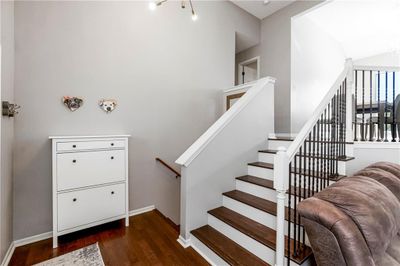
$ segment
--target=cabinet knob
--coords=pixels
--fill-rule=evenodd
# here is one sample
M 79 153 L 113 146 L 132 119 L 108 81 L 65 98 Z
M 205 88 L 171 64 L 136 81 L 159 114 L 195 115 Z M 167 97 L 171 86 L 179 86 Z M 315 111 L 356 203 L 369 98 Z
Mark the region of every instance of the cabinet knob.
M 111 194 L 115 194 L 114 190 L 113 192 L 112 190 Z
M 77 198 L 73 198 L 73 202 L 76 202 L 77 200 Z
M 76 148 L 76 145 L 72 145 L 73 148 Z
M 75 158 L 74 160 L 72 160 L 73 163 L 77 163 L 76 162 Z
M 111 143 L 111 146 L 114 146 L 114 143 Z
M 114 156 L 111 156 L 111 160 L 115 159 L 114 158 Z

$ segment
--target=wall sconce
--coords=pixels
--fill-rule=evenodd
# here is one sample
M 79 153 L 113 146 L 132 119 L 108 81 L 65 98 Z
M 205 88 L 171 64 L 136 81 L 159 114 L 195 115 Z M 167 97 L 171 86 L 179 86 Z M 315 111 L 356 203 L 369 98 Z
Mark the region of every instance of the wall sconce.
M 2 104 L 2 114 L 3 116 L 14 117 L 18 112 L 17 110 L 21 108 L 22 107 L 16 104 L 12 104 L 7 101 L 3 101 Z

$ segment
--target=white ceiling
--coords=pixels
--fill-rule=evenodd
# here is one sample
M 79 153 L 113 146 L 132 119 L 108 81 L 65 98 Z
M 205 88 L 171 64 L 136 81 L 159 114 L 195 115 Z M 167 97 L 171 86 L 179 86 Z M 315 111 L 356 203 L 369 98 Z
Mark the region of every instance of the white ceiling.
M 229 0 L 233 3 L 239 7 L 243 9 L 249 13 L 260 19 L 263 19 L 268 16 L 296 1 L 297 0 L 271 0 L 267 1 L 261 0 Z
M 325 4 L 304 15 L 329 34 L 341 44 L 347 57 L 357 59 L 371 56 L 382 53 L 400 50 L 400 0 L 358 0 L 346 1 L 336 0 Z

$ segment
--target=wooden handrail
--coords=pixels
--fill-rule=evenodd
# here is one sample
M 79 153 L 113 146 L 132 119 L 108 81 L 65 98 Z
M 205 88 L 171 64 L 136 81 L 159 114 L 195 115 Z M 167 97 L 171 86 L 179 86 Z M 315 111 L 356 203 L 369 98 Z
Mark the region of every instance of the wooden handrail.
M 167 168 L 173 172 L 176 176 L 176 178 L 181 177 L 181 174 L 165 162 L 161 159 L 157 157 L 155 160 L 159 162 L 165 166 Z

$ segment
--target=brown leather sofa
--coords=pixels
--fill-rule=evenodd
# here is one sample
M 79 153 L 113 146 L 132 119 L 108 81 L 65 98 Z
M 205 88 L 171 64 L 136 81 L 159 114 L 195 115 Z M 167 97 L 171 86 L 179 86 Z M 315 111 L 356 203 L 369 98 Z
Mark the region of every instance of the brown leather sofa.
M 318 265 L 352 265 L 368 266 L 372 265 L 385 266 L 400 265 L 400 165 L 391 163 L 381 162 L 369 166 L 350 177 L 345 178 L 316 194 L 312 197 L 300 202 L 298 208 Z

